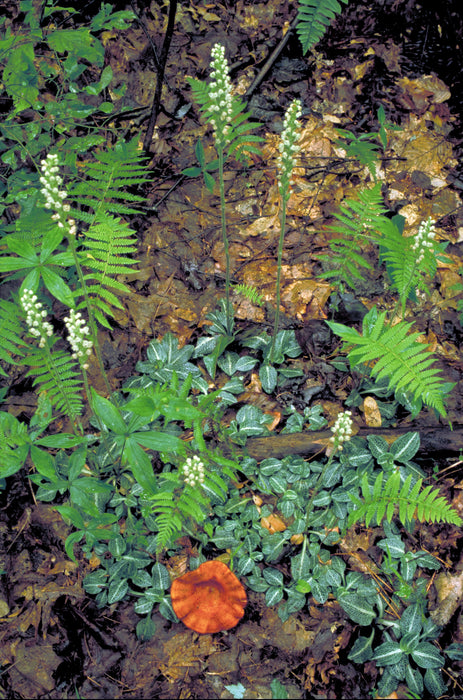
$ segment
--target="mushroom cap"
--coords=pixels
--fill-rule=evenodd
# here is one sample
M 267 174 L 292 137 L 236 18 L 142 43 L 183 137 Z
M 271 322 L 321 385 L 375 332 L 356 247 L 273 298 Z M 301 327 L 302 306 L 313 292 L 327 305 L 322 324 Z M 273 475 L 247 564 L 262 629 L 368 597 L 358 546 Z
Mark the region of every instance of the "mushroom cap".
M 230 629 L 236 625 L 243 616 L 247 600 L 245 590 L 239 580 L 225 564 L 217 560 L 202 563 L 196 570 L 187 573 L 174 580 L 171 587 L 171 597 L 173 610 L 179 619 L 189 628 L 199 633 L 214 633 Z

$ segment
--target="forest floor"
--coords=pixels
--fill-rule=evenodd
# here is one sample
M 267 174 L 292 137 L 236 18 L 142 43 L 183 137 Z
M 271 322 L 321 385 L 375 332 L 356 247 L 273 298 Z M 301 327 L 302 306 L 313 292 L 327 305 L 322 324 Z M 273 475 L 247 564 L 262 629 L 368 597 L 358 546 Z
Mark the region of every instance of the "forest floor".
M 282 115 L 292 99 L 299 98 L 303 104 L 301 154 L 289 207 L 282 270 L 282 327 L 294 328 L 307 360 L 306 385 L 299 387 L 299 400 L 311 386 L 327 417 L 334 419 L 352 388 L 349 384 L 333 386 L 321 371 L 313 323 L 327 318 L 331 286 L 316 276 L 324 269 L 319 256 L 327 253 L 331 234 L 325 227 L 342 201 L 372 181 L 369 169 L 346 158 L 338 143 L 337 127 L 360 133 L 377 130 L 377 108 L 382 105 L 388 122 L 400 128 L 390 130 L 388 147 L 379 169 L 386 205 L 413 227 L 430 216 L 436 220 L 439 238 L 448 242 L 448 259 L 438 267 L 431 296 L 419 302 L 409 316 L 437 356 L 447 382 L 457 383 L 446 408 L 454 429 L 463 424 L 462 324 L 457 308 L 463 245 L 463 90 L 455 65 L 462 65 L 463 22 L 452 24 L 452 3 L 445 9 L 427 9 L 428 3 L 352 1 L 318 45 L 304 57 L 296 38 L 292 37 L 251 98 L 248 107 L 263 126 L 264 152 L 248 166 L 228 165 L 225 182 L 233 282 L 255 286 L 265 299 L 262 308 L 237 295 L 234 300 L 239 328 L 271 328 L 275 303 L 276 257 L 280 215 L 275 163 Z M 0 503 L 0 529 L 8 574 L 9 616 L 0 619 L 1 698 L 271 698 L 368 698 L 378 682 L 378 668 L 370 661 L 361 673 L 346 657 L 354 627 L 335 600 L 313 605 L 283 623 L 274 608 L 267 608 L 261 594 L 249 592 L 250 606 L 239 626 L 223 634 L 199 635 L 154 613 L 157 630 L 152 640 L 142 643 L 134 635 L 138 618 L 130 603 L 99 610 L 81 588 L 87 562 L 75 566 L 65 555 L 63 543 L 69 531 L 51 504 L 36 503 L 26 478 L 18 476 Z M 209 193 L 202 178 L 181 177 L 182 169 L 196 165 L 194 150 L 199 138 L 204 144 L 207 159 L 213 159 L 210 136 L 192 100 L 185 76 L 207 78 L 211 46 L 218 41 L 226 46 L 237 91 L 244 97 L 261 66 L 293 22 L 297 3 L 284 0 L 185 3 L 179 6 L 167 65 L 162 104 L 151 147 L 151 184 L 146 190 L 147 212 L 131 222 L 139 237 L 139 268 L 126 281 L 132 288 L 111 332 L 101 332 L 103 352 L 114 390 L 132 375 L 150 340 L 172 331 L 182 345 L 197 338 L 223 294 L 225 267 L 217 192 Z M 123 107 L 132 106 L 135 116 L 116 123 L 122 135 L 143 139 L 156 82 L 156 72 L 146 31 L 159 49 L 165 29 L 167 6 L 155 2 L 130 29 L 106 38 L 106 59 L 120 83 L 127 83 Z M 423 454 L 420 466 L 435 474 L 444 494 L 453 494 L 453 506 L 463 514 L 463 469 L 457 446 Z M 449 525 L 422 525 L 416 536 L 420 547 L 439 556 L 448 571 L 461 573 L 461 534 Z M 355 301 L 388 309 L 392 302 L 381 270 L 374 268 L 355 293 Z M 425 410 L 413 421 L 405 414 L 395 427 L 425 432 L 449 427 L 431 411 Z M 463 617 L 460 593 L 443 633 L 446 642 L 463 642 Z M 278 412 L 285 397 L 264 397 L 254 384 L 247 399 Z M 8 409 L 16 415 L 31 412 L 32 396 L 9 394 Z M 374 427 L 375 416 L 366 409 L 355 414 L 358 428 Z M 450 684 L 448 697 L 462 697 L 461 680 Z M 429 577 L 429 602 L 436 608 L 438 594 Z M 276 679 L 287 689 L 279 694 L 271 684 Z M 400 688 L 395 697 L 410 697 Z M 90 376 L 97 391 L 99 378 Z

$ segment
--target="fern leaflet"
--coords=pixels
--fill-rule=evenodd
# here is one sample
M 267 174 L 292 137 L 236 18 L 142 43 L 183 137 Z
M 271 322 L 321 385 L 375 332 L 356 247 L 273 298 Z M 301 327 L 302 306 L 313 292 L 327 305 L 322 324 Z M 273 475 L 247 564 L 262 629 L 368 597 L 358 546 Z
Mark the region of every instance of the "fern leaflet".
M 135 232 L 124 222 L 107 214 L 102 217 L 87 230 L 81 242 L 80 260 L 83 269 L 88 300 L 96 319 L 104 326 L 111 328 L 105 316 L 114 317 L 111 306 L 120 309 L 124 307 L 114 292 L 127 293 L 131 291 L 125 284 L 116 278 L 117 275 L 125 275 L 132 272 L 131 268 L 137 261 L 131 257 L 137 250 L 136 245 Z M 80 308 L 85 306 L 87 302 L 81 302 Z
M 336 15 L 341 12 L 341 6 L 337 0 L 299 0 L 297 23 L 296 30 L 300 40 L 303 50 L 305 55 L 321 38 L 329 25 Z M 340 0 L 346 4 L 349 0 Z
M 374 518 L 379 526 L 385 516 L 390 523 L 398 505 L 398 513 L 400 522 L 405 526 L 415 517 L 421 522 L 427 521 L 451 523 L 457 525 L 462 525 L 463 521 L 438 490 L 429 485 L 422 490 L 423 479 L 418 479 L 412 487 L 412 475 L 410 474 L 401 486 L 400 472 L 396 471 L 391 474 L 384 483 L 384 472 L 379 472 L 372 489 L 369 483 L 367 474 L 362 478 L 361 487 L 363 499 L 351 494 L 350 496 L 357 509 L 350 512 L 348 519 L 348 526 L 364 520 L 367 528 Z
M 251 131 L 263 125 L 249 120 L 251 113 L 244 111 L 246 106 L 244 102 L 240 100 L 235 96 L 232 96 L 232 110 L 230 122 L 230 129 L 227 135 L 228 142 L 227 155 L 229 156 L 234 154 L 237 160 L 241 160 L 246 154 L 253 153 L 260 154 L 260 150 L 257 144 L 263 141 L 262 137 L 248 133 Z M 192 90 L 193 96 L 208 122 L 213 118 L 214 112 L 212 108 L 214 104 L 209 95 L 210 88 L 206 82 L 195 78 L 188 78 L 188 82 Z
M 363 335 L 344 325 L 332 322 L 327 322 L 333 332 L 340 336 L 345 343 L 345 347 L 354 346 L 347 355 L 352 367 L 362 364 L 376 363 L 370 369 L 371 376 L 378 380 L 384 378 L 388 379 L 388 388 L 396 391 L 401 388 L 413 395 L 415 400 L 421 400 L 427 405 L 439 412 L 442 416 L 446 416 L 443 400 L 445 391 L 449 388 L 440 375 L 440 370 L 432 366 L 434 359 L 427 346 L 417 341 L 419 333 L 408 334 L 411 323 L 401 322 L 393 326 L 385 326 L 386 312 L 379 314 L 374 306 L 363 319 Z
M 384 215 L 387 210 L 384 206 L 381 194 L 381 185 L 377 184 L 372 188 L 360 191 L 357 199 L 347 199 L 340 207 L 340 212 L 333 214 L 339 223 L 327 227 L 328 232 L 341 235 L 329 241 L 331 250 L 330 255 L 319 255 L 319 259 L 327 263 L 332 268 L 317 275 L 328 280 L 343 292 L 346 285 L 355 290 L 358 280 L 365 281 L 361 268 L 366 269 L 374 269 L 359 251 L 365 248 L 366 241 L 386 235 L 390 222 Z
M 243 284 L 239 284 L 234 287 L 236 292 L 242 295 L 254 304 L 262 307 L 263 301 L 263 297 L 254 286 L 250 285 Z
M 417 251 L 413 248 L 414 237 L 405 237 L 391 221 L 389 229 L 384 229 L 383 236 L 379 241 L 381 251 L 380 258 L 385 261 L 388 275 L 399 295 L 403 314 L 405 310 L 406 302 L 410 299 L 416 301 L 416 290 L 418 289 L 429 295 L 429 286 L 426 280 L 435 276 L 437 269 L 437 259 L 442 257 L 447 244 L 434 241 L 422 250 L 419 259 Z
M 125 202 L 131 202 L 135 205 L 144 202 L 145 198 L 126 189 L 133 188 L 146 182 L 148 178 L 145 162 L 146 158 L 137 151 L 137 138 L 129 142 L 119 142 L 106 151 L 97 153 L 94 161 L 86 163 L 83 167 L 83 181 L 69 185 L 69 197 L 80 206 L 80 210 L 72 209 L 70 214 L 76 219 L 91 224 L 106 213 L 126 215 L 139 213 L 139 209 L 134 206 L 128 206 Z
M 0 326 L 2 331 L 0 335 L 0 360 L 4 361 L 10 364 L 16 364 L 11 357 L 14 355 L 20 356 L 23 354 L 20 346 L 26 345 L 22 339 L 23 329 L 18 318 L 18 309 L 16 304 L 4 300 L 0 300 Z M 0 366 L 0 375 L 6 377 L 8 376 Z
M 31 349 L 24 361 L 30 368 L 26 376 L 34 376 L 34 386 L 40 386 L 39 392 L 45 392 L 53 407 L 61 414 L 65 414 L 73 420 L 80 416 L 82 411 L 82 399 L 81 395 L 82 381 L 80 371 L 76 370 L 77 364 L 68 353 L 61 350 L 53 351 L 46 347 L 42 348 L 38 347 Z

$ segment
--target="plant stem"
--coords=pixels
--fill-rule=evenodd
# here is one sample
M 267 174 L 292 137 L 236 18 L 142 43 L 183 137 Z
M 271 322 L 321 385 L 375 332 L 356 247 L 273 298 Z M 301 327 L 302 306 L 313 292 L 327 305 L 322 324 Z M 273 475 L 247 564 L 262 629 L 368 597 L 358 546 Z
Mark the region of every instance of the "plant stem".
M 287 197 L 283 195 L 282 200 L 281 225 L 278 249 L 277 266 L 276 293 L 276 307 L 275 314 L 273 335 L 271 347 L 268 360 L 272 365 L 277 333 L 278 333 L 279 318 L 280 314 L 281 278 L 282 256 L 285 230 L 286 224 L 286 211 Z
M 221 209 L 221 225 L 222 235 L 226 265 L 226 278 L 225 283 L 226 305 L 226 320 L 227 334 L 231 336 L 232 326 L 232 318 L 230 298 L 230 262 L 229 247 L 226 226 L 225 197 L 224 178 L 224 153 L 223 146 L 219 146 L 217 149 L 218 154 L 219 170 L 220 203 Z

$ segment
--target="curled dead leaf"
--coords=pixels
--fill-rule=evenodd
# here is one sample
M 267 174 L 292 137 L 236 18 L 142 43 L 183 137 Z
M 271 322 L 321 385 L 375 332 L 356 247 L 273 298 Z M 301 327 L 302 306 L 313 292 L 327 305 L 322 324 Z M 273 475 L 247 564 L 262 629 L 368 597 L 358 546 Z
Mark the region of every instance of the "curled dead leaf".
M 382 418 L 376 400 L 372 397 L 366 397 L 363 403 L 363 407 L 366 425 L 372 428 L 381 427 L 382 423 Z
M 270 514 L 269 516 L 261 519 L 261 526 L 266 529 L 272 534 L 278 532 L 282 532 L 288 528 L 286 524 L 281 517 L 275 514 Z
M 430 616 L 434 623 L 440 626 L 446 625 L 463 601 L 463 572 L 453 575 L 442 572 L 436 577 L 434 584 L 437 592 L 438 604 L 436 608 L 430 612 Z

